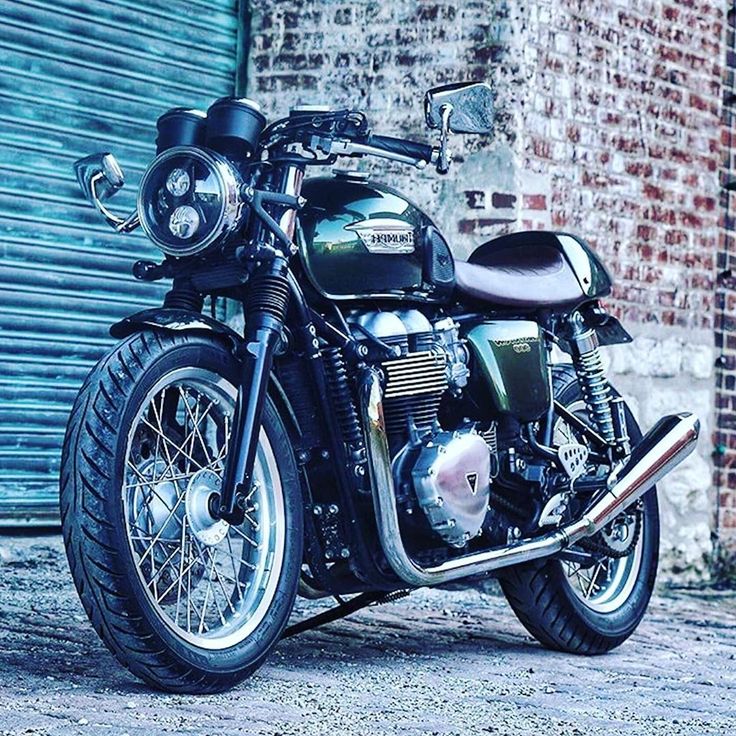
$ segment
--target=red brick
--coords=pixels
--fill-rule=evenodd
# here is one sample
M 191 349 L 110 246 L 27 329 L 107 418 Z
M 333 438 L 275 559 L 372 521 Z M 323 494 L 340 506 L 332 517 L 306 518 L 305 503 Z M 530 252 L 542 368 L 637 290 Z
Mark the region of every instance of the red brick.
M 523 203 L 524 209 L 531 210 L 547 210 L 547 199 L 545 195 L 541 194 L 525 194 L 523 198 Z
M 493 207 L 503 209 L 515 207 L 517 197 L 513 194 L 509 193 L 493 192 L 491 202 Z

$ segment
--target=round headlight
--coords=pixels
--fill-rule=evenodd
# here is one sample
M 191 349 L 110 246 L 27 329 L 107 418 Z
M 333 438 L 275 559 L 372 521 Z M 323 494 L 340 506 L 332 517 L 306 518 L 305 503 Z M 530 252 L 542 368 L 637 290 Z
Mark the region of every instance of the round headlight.
M 233 232 L 243 222 L 244 204 L 240 195 L 241 181 L 237 172 L 225 158 L 207 149 L 183 146 L 168 149 L 159 155 L 151 164 L 144 175 L 138 194 L 138 213 L 143 229 L 151 240 L 165 253 L 175 256 L 189 256 L 201 252 Z

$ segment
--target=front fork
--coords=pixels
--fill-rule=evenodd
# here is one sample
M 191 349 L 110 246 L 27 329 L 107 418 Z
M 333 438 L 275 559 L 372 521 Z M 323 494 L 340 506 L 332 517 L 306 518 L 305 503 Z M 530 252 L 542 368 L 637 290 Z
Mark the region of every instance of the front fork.
M 285 258 L 279 256 L 260 267 L 252 278 L 245 308 L 246 317 L 245 338 L 240 357 L 242 362 L 241 377 L 233 420 L 233 427 L 226 462 L 221 495 L 216 516 L 238 526 L 243 520 L 248 498 L 253 487 L 253 473 L 268 386 L 275 352 L 280 343 L 289 296 L 289 285 L 287 277 L 288 264 Z
M 244 343 L 239 356 L 242 362 L 241 375 L 233 420 L 233 428 L 226 460 L 221 495 L 213 498 L 215 507 L 210 509 L 212 515 L 235 525 L 242 524 L 254 483 L 253 475 L 269 382 L 275 354 L 281 341 L 290 295 L 288 256 L 274 249 L 270 258 L 261 262 L 251 277 L 244 309 L 245 317 Z M 255 240 L 261 242 L 269 236 L 266 225 L 273 224 L 272 239 L 290 242 L 293 238 L 296 220 L 296 208 L 286 206 L 278 216 L 278 221 L 267 213 L 262 213 L 265 225 L 260 228 Z M 286 166 L 281 173 L 280 193 L 294 200 L 299 199 L 303 172 L 299 166 Z

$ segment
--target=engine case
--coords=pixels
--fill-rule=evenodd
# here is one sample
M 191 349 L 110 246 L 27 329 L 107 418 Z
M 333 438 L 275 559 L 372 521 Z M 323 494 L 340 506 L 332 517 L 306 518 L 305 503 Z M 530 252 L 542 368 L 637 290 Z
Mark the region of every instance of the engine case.
M 413 487 L 420 505 L 426 515 L 432 529 L 448 544 L 454 547 L 463 547 L 471 539 L 480 533 L 487 513 L 490 493 L 491 455 L 485 440 L 473 430 L 457 432 L 440 432 L 424 445 L 414 465 L 412 472 Z
M 392 456 L 395 485 L 406 510 L 405 523 L 421 522 L 412 529 L 426 535 L 427 526 L 449 546 L 460 548 L 482 531 L 488 508 L 493 459 L 491 444 L 468 424 L 454 431 L 443 431 L 438 422 L 438 412 L 442 398 L 449 392 L 458 396 L 469 381 L 468 354 L 459 334 L 459 327 L 451 317 L 443 317 L 433 322 L 417 309 L 383 310 L 355 310 L 346 317 L 355 338 L 379 340 L 396 351 L 396 357 L 384 360 L 379 364 L 384 378 L 383 406 L 385 426 Z M 411 514 L 417 503 L 424 513 L 424 522 Z

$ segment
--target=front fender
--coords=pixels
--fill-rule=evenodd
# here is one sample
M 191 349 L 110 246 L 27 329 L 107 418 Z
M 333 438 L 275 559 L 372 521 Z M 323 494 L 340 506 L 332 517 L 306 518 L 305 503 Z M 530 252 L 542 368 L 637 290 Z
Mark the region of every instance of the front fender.
M 212 335 L 222 338 L 227 342 L 237 357 L 239 347 L 245 342 L 239 334 L 226 325 L 208 316 L 187 310 L 163 307 L 145 310 L 129 316 L 111 326 L 109 332 L 113 338 L 122 339 L 136 332 L 150 329 L 168 332 L 187 332 Z M 288 397 L 273 372 L 269 384 L 269 394 L 274 402 L 287 428 L 296 448 L 301 446 L 302 431 Z
M 202 334 L 214 334 L 227 340 L 235 351 L 242 343 L 244 339 L 228 326 L 211 317 L 198 313 L 182 309 L 161 307 L 145 310 L 129 316 L 111 326 L 109 332 L 111 336 L 117 339 L 122 339 L 136 332 L 147 329 L 161 330 L 167 332 L 192 332 Z

